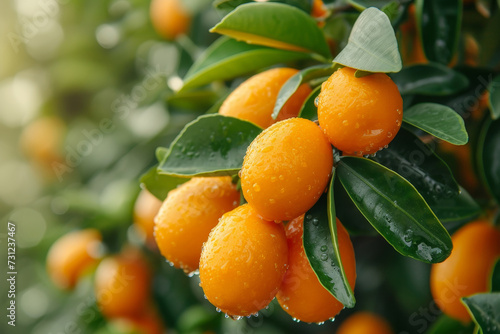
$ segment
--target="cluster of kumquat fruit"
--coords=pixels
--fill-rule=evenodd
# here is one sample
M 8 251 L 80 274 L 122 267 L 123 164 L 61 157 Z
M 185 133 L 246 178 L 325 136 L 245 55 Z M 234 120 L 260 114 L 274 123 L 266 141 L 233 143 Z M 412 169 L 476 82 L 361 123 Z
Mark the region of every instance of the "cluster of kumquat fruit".
M 337 71 L 323 84 L 318 104 L 319 125 L 312 121 L 297 117 L 301 106 L 312 90 L 307 84 L 301 85 L 284 106 L 278 118 L 274 120 L 271 115 L 279 92 L 284 83 L 298 71 L 291 68 L 275 68 L 260 73 L 246 80 L 227 97 L 219 110 L 220 114 L 247 120 L 265 128 L 248 147 L 239 176 L 241 192 L 246 203 L 240 206 L 240 191 L 231 177 L 195 177 L 170 192 L 161 206 L 155 219 L 154 234 L 159 250 L 171 264 L 189 273 L 199 272 L 201 284 L 206 298 L 221 311 L 234 318 L 253 315 L 265 307 L 276 297 L 282 308 L 296 320 L 318 323 L 334 318 L 344 306 L 322 286 L 307 259 L 302 242 L 304 215 L 319 200 L 330 180 L 334 161 L 332 144 L 344 153 L 358 155 L 375 153 L 389 143 L 398 132 L 402 119 L 402 99 L 396 86 L 387 75 L 379 73 L 356 79 L 353 69 L 345 67 Z M 339 247 L 342 261 L 350 285 L 354 287 L 356 276 L 354 250 L 348 234 L 337 218 Z

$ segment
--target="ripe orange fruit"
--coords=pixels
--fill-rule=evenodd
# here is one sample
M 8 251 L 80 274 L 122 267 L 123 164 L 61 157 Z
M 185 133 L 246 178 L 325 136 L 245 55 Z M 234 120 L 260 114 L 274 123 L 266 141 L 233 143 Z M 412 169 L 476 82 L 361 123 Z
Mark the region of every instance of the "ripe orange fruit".
M 182 269 L 186 272 L 191 272 L 198 269 L 202 245 L 207 239 L 212 228 L 216 226 L 219 219 L 223 214 L 235 208 L 239 203 L 240 195 L 230 177 L 196 177 L 183 184 L 176 189 L 171 191 L 162 205 L 155 219 L 155 239 L 162 255 L 175 266 Z
M 278 121 L 297 116 L 301 108 L 303 103 L 311 91 L 310 87 L 306 84 L 300 86 L 283 107 L 276 120 L 271 117 L 280 89 L 287 80 L 299 71 L 291 68 L 274 68 L 255 75 L 248 79 L 235 89 L 226 99 L 219 110 L 220 114 L 246 120 L 254 123 L 262 128 L 266 128 Z
M 200 261 L 200 275 L 201 285 L 206 296 L 211 303 L 222 311 L 232 316 L 247 316 L 255 313 L 269 304 L 275 296 L 285 274 L 287 259 L 287 243 L 283 225 L 261 219 L 249 205 L 245 204 L 223 215 L 218 224 L 212 231 L 203 249 Z
M 48 176 L 53 176 L 54 172 L 52 165 L 54 163 L 59 163 L 63 160 L 62 155 L 62 148 L 67 129 L 63 121 L 57 117 L 44 117 L 36 120 L 26 126 L 22 132 L 20 140 L 20 145 L 26 156 Z
M 449 316 L 463 322 L 469 322 L 471 319 L 465 307 L 459 299 L 474 294 L 488 291 L 490 275 L 495 262 L 500 256 L 500 231 L 485 220 L 477 220 L 462 227 L 452 235 L 453 249 L 451 254 L 444 262 L 432 265 L 430 280 L 430 287 L 434 300 L 443 312 Z
M 140 253 L 134 249 L 129 249 L 117 255 L 105 258 L 99 265 L 96 271 L 94 286 L 95 293 L 98 307 L 105 316 L 109 318 L 131 317 L 139 315 L 149 302 L 150 292 L 151 275 L 149 267 Z
M 145 189 L 142 189 L 137 198 L 134 206 L 133 215 L 133 220 L 136 227 L 144 237 L 147 244 L 155 249 L 156 243 L 154 239 L 154 219 L 158 212 L 162 204 L 162 202 L 149 192 Z
M 336 333 L 339 334 L 390 334 L 394 333 L 391 327 L 387 321 L 383 318 L 375 314 L 368 312 L 357 312 L 344 320 L 338 328 Z
M 241 185 L 245 198 L 252 207 L 266 220 L 290 220 L 304 213 L 313 206 L 323 192 L 330 178 L 333 164 L 333 157 L 331 145 L 316 124 L 308 120 L 299 118 L 292 118 L 277 123 L 266 129 L 251 143 L 247 150 L 241 171 Z
M 331 143 L 340 150 L 348 154 L 362 155 L 375 153 L 389 143 L 397 133 L 401 125 L 403 105 L 401 96 L 396 85 L 386 74 L 377 73 L 360 78 L 354 77 L 355 69 L 345 67 L 336 71 L 322 86 L 318 104 L 318 115 L 319 123 Z
M 164 334 L 165 332 L 164 326 L 162 321 L 157 311 L 154 307 L 150 306 L 145 309 L 138 315 L 131 317 L 123 318 L 119 318 L 113 319 L 112 324 L 120 333 L 126 333 L 157 334 Z
M 152 0 L 150 6 L 150 16 L 152 24 L 158 34 L 169 40 L 173 40 L 179 35 L 187 33 L 190 27 L 191 21 L 191 15 L 189 14 L 181 0 Z
M 47 270 L 53 282 L 59 287 L 65 289 L 69 289 L 73 288 L 81 276 L 98 262 L 99 256 L 99 251 L 102 239 L 99 231 L 94 229 L 88 229 L 72 232 L 66 234 L 57 240 L 51 247 L 47 256 Z
M 343 309 L 343 305 L 327 290 L 323 286 L 318 279 L 311 266 L 308 260 L 303 247 L 303 225 L 304 215 L 290 221 L 286 227 L 286 232 L 288 244 L 289 267 L 286 273 L 283 281 L 277 294 L 277 300 L 284 310 L 294 318 L 306 322 L 314 322 L 319 323 L 333 318 Z M 351 241 L 347 232 L 338 219 L 336 219 L 340 252 L 342 262 L 350 285 L 354 289 L 356 276 L 354 250 Z

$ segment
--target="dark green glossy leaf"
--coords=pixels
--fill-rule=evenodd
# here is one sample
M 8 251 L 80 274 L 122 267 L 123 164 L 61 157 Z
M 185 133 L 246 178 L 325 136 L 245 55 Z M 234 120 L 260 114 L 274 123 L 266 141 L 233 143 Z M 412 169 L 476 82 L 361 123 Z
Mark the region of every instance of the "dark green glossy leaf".
M 474 321 L 484 334 L 498 334 L 500 331 L 500 295 L 499 291 L 494 293 L 482 293 L 467 297 L 462 298 L 462 302 L 468 309 Z
M 450 236 L 423 198 L 409 182 L 396 173 L 369 159 L 352 157 L 342 157 L 337 169 L 339 179 L 356 206 L 377 231 L 400 253 L 421 261 L 433 263 L 440 262 L 447 258 L 451 252 L 452 244 Z
M 163 201 L 167 196 L 170 191 L 174 189 L 181 184 L 189 180 L 189 178 L 185 178 L 168 175 L 163 175 L 158 173 L 157 169 L 158 165 L 156 165 L 150 169 L 140 178 L 141 186 L 145 188 L 158 199 Z
M 304 53 L 277 49 L 256 45 L 252 45 L 226 37 L 222 37 L 212 44 L 199 59 L 195 62 L 186 75 L 181 91 L 204 85 L 214 81 L 231 79 L 278 63 L 286 63 L 292 61 L 309 57 L 309 55 Z
M 386 14 L 374 7 L 370 7 L 363 11 L 356 21 L 353 27 L 346 47 L 335 57 L 334 62 L 363 71 L 372 72 L 397 72 L 401 70 L 402 65 L 395 34 L 390 21 Z
M 371 7 L 375 7 L 379 9 L 381 9 L 393 1 L 387 0 L 347 0 L 348 3 L 352 5 L 355 9 L 359 11 L 363 11 L 368 8 Z
M 329 49 L 323 34 L 312 17 L 297 8 L 285 4 L 275 3 L 260 2 L 256 3 L 243 4 L 227 15 L 214 27 L 210 31 L 222 34 L 248 43 L 269 46 L 281 49 L 310 53 L 315 53 L 326 58 L 331 58 Z
M 455 54 L 458 45 L 462 15 L 462 0 L 442 0 L 438 1 L 432 0 L 416 0 L 416 12 L 417 28 L 423 45 L 423 49 L 428 60 L 433 61 L 447 65 L 451 61 Z
M 462 74 L 445 66 L 435 63 L 428 64 L 422 64 L 406 67 L 398 73 L 391 74 L 391 77 L 398 87 L 402 95 L 409 94 L 418 94 L 434 96 L 453 94 L 466 88 L 468 84 L 468 79 Z
M 500 76 L 496 76 L 493 81 L 492 81 L 488 87 L 489 95 L 489 100 L 491 115 L 493 119 L 497 119 L 500 118 Z
M 252 123 L 242 120 L 217 114 L 203 115 L 187 125 L 172 143 L 168 154 L 159 165 L 159 173 L 180 176 L 198 176 L 235 175 L 241 167 L 247 148 L 254 138 L 263 130 Z
M 326 76 L 330 76 L 334 71 L 331 65 L 316 65 L 318 66 L 313 66 L 300 71 L 288 79 L 285 83 L 281 88 L 276 101 L 272 115 L 273 119 L 277 118 L 281 110 L 286 103 L 299 87 L 301 85 L 313 79 Z
M 339 219 L 351 235 L 366 235 L 370 236 L 377 235 L 377 232 L 358 209 L 340 182 L 337 177 L 334 183 L 335 205 L 337 218 Z
M 425 334 L 442 334 L 446 333 L 461 334 L 471 334 L 474 328 L 473 324 L 465 325 L 463 323 L 444 314 L 442 314 L 433 324 L 431 328 Z
M 500 120 L 493 121 L 487 121 L 482 130 L 481 139 L 479 140 L 478 155 L 478 168 L 482 179 L 489 190 L 498 203 L 500 203 Z
M 317 86 L 311 93 L 307 98 L 302 107 L 299 113 L 299 117 L 308 119 L 314 121 L 318 119 L 317 112 L 317 108 L 315 104 L 315 101 L 321 91 L 321 86 Z
M 491 291 L 494 292 L 500 292 L 500 259 L 498 259 L 495 264 L 492 271 L 491 278 Z
M 449 168 L 434 152 L 434 148 L 427 145 L 418 138 L 405 129 L 401 129 L 397 135 L 387 148 L 378 152 L 373 159 L 386 167 L 391 169 L 409 181 L 419 192 L 442 223 L 465 222 L 477 216 L 481 209 L 465 190 L 461 190 L 455 180 Z
M 355 306 L 355 298 L 346 276 L 340 257 L 339 247 L 337 237 L 337 230 L 335 210 L 333 195 L 333 182 L 331 182 L 328 193 L 322 196 L 312 209 L 308 211 L 304 218 L 304 228 L 303 237 L 304 249 L 308 259 L 321 284 L 338 300 L 345 306 L 351 308 Z
M 462 118 L 459 114 L 449 107 L 444 105 L 433 103 L 419 103 L 404 111 L 403 116 L 403 121 L 408 123 L 436 137 L 456 145 L 465 145 L 468 141 L 469 138 Z

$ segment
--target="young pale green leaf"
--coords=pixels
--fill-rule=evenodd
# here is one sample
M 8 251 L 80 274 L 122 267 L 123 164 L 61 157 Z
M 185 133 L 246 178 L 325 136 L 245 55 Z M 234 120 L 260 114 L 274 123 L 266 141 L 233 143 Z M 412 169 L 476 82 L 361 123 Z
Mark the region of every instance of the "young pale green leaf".
M 329 188 L 328 194 L 323 195 L 314 206 L 306 214 L 304 218 L 303 242 L 305 252 L 310 263 L 321 284 L 338 300 L 346 307 L 351 308 L 355 306 L 355 301 L 354 294 L 347 279 L 344 268 L 341 261 L 338 241 L 337 236 L 337 230 L 335 210 L 333 195 L 333 178 Z
M 480 175 L 490 192 L 499 204 L 500 202 L 500 124 L 500 120 L 486 122 L 481 132 L 481 137 L 478 144 L 478 168 Z
M 304 118 L 307 119 L 314 121 L 318 119 L 317 112 L 317 108 L 315 104 L 315 101 L 319 94 L 321 90 L 321 85 L 315 88 L 310 94 L 307 98 L 302 107 L 299 113 L 298 117 Z
M 462 334 L 470 334 L 473 332 L 474 326 L 473 324 L 464 325 L 463 323 L 444 314 L 442 314 L 432 325 L 430 329 L 424 333 L 429 334 L 441 334 L 445 333 Z
M 173 95 L 168 96 L 166 100 L 169 106 L 181 109 L 194 110 L 205 110 L 211 107 L 220 97 L 218 93 L 212 90 L 208 89 L 198 89 L 200 90 L 184 91 L 180 91 Z
M 330 58 L 331 56 L 328 45 L 322 32 L 318 27 L 314 19 L 301 10 L 291 6 L 279 3 L 257 2 L 252 3 L 243 4 L 227 15 L 215 26 L 210 31 L 222 34 L 252 44 L 263 45 L 286 50 L 310 53 L 315 53 L 325 58 Z
M 381 9 L 389 4 L 394 1 L 388 0 L 347 0 L 348 3 L 352 5 L 355 9 L 359 11 L 363 11 L 368 8 L 371 7 L 375 7 L 379 9 Z
M 318 66 L 313 66 L 300 71 L 288 79 L 285 83 L 281 88 L 276 101 L 272 115 L 272 118 L 275 119 L 278 117 L 279 113 L 283 107 L 290 98 L 302 84 L 307 82 L 313 79 L 326 76 L 330 76 L 334 71 L 331 65 L 316 65 Z
M 165 157 L 168 153 L 168 148 L 162 147 L 157 147 L 155 151 L 155 155 L 158 162 L 161 162 Z
M 489 94 L 489 103 L 490 107 L 491 115 L 493 119 L 497 119 L 500 118 L 500 76 L 496 76 L 493 81 L 489 84 L 488 88 Z
M 337 169 L 338 176 L 345 189 L 359 210 L 372 225 L 397 251 L 404 255 L 424 262 L 435 263 L 443 261 L 450 255 L 452 247 L 451 239 L 448 233 L 417 190 L 405 179 L 396 173 L 369 159 L 353 157 L 342 157 Z
M 438 1 L 430 0 L 416 0 L 416 12 L 417 28 L 423 45 L 423 49 L 427 59 L 433 61 L 446 65 L 451 61 L 454 56 L 457 49 L 459 39 L 463 5 L 461 0 L 442 0 Z
M 434 152 L 433 148 L 425 144 L 416 136 L 402 128 L 397 135 L 387 148 L 380 151 L 373 157 L 373 160 L 396 172 L 410 182 L 422 196 L 433 211 L 442 223 L 465 222 L 475 217 L 480 213 L 480 209 L 476 202 L 470 197 L 465 190 L 461 191 L 452 174 L 449 168 Z
M 500 259 L 498 259 L 495 264 L 492 271 L 491 278 L 491 289 L 489 289 L 493 292 L 500 292 Z
M 465 297 L 461 299 L 463 304 L 466 306 L 475 323 L 479 327 L 483 334 L 498 334 L 500 330 L 500 292 L 496 292 L 492 293 L 481 293 L 473 295 L 469 297 Z
M 391 74 L 391 77 L 398 87 L 401 95 L 412 94 L 417 94 L 433 96 L 449 95 L 459 92 L 467 87 L 469 82 L 466 76 L 452 69 L 440 64 L 434 63 L 421 64 L 405 67 L 398 73 Z
M 242 120 L 217 114 L 201 116 L 186 126 L 172 143 L 168 154 L 160 163 L 158 170 L 160 174 L 174 175 L 183 177 L 198 176 L 235 175 L 241 168 L 248 144 L 263 130 L 252 123 Z
M 226 37 L 221 37 L 208 48 L 205 52 L 193 65 L 185 76 L 184 83 L 180 92 L 210 83 L 214 81 L 231 79 L 251 72 L 263 68 L 279 63 L 285 63 L 299 59 L 309 58 L 309 54 L 298 52 L 277 49 L 256 45 L 252 45 Z
M 189 180 L 189 178 L 177 177 L 176 176 L 159 174 L 157 169 L 158 165 L 155 165 L 144 174 L 140 177 L 141 186 L 148 190 L 152 194 L 157 198 L 162 201 L 166 198 L 169 192 L 174 189 L 181 184 Z
M 346 47 L 335 57 L 334 62 L 363 71 L 370 72 L 381 72 L 386 73 L 393 72 L 397 72 L 401 70 L 402 64 L 394 31 L 387 15 L 374 7 L 370 7 L 362 12 L 353 27 Z
M 436 137 L 456 145 L 465 145 L 468 141 L 468 136 L 463 119 L 459 114 L 452 109 L 444 105 L 433 103 L 419 103 L 404 111 L 403 116 L 403 121 L 408 123 Z

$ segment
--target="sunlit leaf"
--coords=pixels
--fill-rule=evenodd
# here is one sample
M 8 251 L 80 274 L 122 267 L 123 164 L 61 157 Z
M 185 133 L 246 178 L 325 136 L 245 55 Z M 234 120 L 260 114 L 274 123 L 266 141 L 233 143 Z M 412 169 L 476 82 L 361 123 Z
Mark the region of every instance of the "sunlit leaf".
M 355 23 L 350 34 L 347 46 L 335 57 L 334 62 L 363 71 L 372 72 L 397 72 L 401 70 L 402 65 L 395 34 L 390 21 L 386 14 L 374 7 L 370 7 L 363 11 Z

